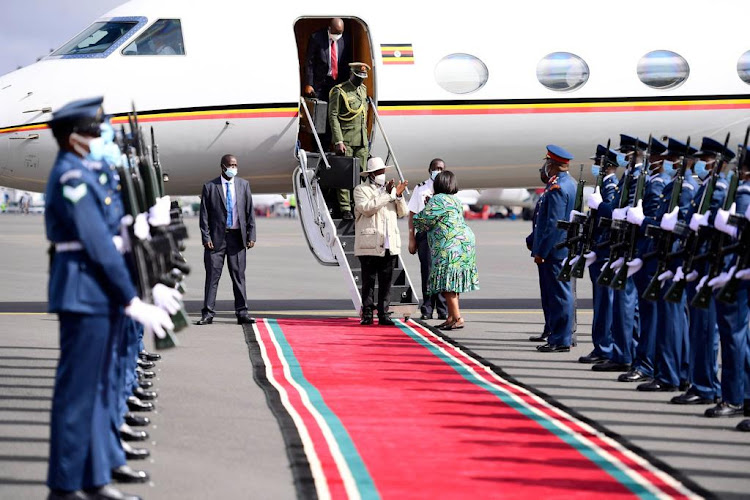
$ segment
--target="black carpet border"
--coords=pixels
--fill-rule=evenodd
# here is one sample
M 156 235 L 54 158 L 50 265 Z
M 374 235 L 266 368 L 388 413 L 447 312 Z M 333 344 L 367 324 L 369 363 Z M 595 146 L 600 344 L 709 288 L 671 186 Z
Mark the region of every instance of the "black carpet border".
M 507 381 L 532 393 L 551 405 L 592 427 L 645 460 L 658 469 L 677 480 L 694 493 L 706 499 L 718 499 L 715 494 L 707 490 L 682 473 L 638 446 L 634 444 L 624 437 L 601 424 L 568 407 L 542 391 L 518 380 L 493 363 L 476 353 L 453 338 L 449 337 L 420 319 L 413 319 L 414 322 L 422 326 L 446 342 L 462 351 L 467 355 Z
M 255 333 L 252 325 L 244 324 L 243 331 L 248 350 L 249 356 L 253 369 L 253 379 L 264 392 L 267 403 L 278 423 L 285 443 L 286 450 L 293 476 L 298 498 L 314 500 L 318 498 L 313 476 L 310 465 L 305 452 L 300 434 L 291 416 L 284 407 L 279 391 L 271 383 L 266 376 L 266 368 L 259 345 L 255 338 Z

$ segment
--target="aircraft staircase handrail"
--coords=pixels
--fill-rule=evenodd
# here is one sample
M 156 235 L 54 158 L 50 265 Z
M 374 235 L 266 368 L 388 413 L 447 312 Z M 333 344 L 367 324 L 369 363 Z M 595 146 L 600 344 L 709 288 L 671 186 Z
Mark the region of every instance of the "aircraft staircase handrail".
M 320 161 L 310 177 L 307 166 L 307 160 L 306 153 L 301 148 L 298 152 L 298 159 L 302 168 L 302 174 L 305 178 L 305 182 L 308 187 L 306 191 L 308 199 L 311 205 L 315 207 L 317 216 L 315 220 L 316 225 L 323 228 L 326 223 L 320 215 L 321 212 L 317 197 L 312 195 L 310 188 L 317 183 L 318 170 L 322 167 Z M 331 167 L 328 161 L 317 133 L 312 133 L 320 156 L 326 169 L 330 169 Z M 313 120 L 307 107 L 303 97 L 300 97 L 300 107 L 303 111 L 308 121 L 309 126 L 314 130 Z M 300 151 L 303 158 L 300 158 Z
M 391 158 L 393 161 L 393 165 L 396 169 L 400 182 L 404 182 L 405 178 L 399 165 L 394 151 L 383 126 L 376 106 L 372 98 L 368 97 L 368 102 L 372 110 L 375 122 L 382 136 L 388 151 L 385 162 L 386 166 Z M 406 187 L 406 194 L 410 196 L 410 191 Z

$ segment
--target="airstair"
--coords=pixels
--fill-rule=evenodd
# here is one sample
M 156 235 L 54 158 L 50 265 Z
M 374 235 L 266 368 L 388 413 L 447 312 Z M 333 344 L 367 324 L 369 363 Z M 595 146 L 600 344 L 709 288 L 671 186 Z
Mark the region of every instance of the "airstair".
M 353 220 L 334 219 L 324 196 L 325 186 L 321 179 L 323 169 L 332 169 L 316 133 L 311 135 L 315 138 L 316 152 L 309 152 L 299 148 L 296 155 L 300 165 L 293 172 L 293 184 L 299 216 L 307 243 L 313 255 L 320 264 L 327 266 L 338 266 L 344 279 L 355 311 L 361 315 L 362 300 L 361 296 L 362 274 L 359 258 L 354 255 L 355 225 Z M 406 269 L 401 254 L 392 277 L 390 311 L 393 317 L 409 318 L 418 310 L 419 298 Z M 370 101 L 370 109 L 387 149 L 386 164 L 394 166 L 400 179 L 405 180 L 382 126 L 374 102 Z M 312 124 L 313 120 L 304 100 L 300 100 L 300 119 Z M 378 294 L 377 285 L 375 292 L 376 301 Z M 406 251 L 406 245 L 402 245 L 402 251 Z

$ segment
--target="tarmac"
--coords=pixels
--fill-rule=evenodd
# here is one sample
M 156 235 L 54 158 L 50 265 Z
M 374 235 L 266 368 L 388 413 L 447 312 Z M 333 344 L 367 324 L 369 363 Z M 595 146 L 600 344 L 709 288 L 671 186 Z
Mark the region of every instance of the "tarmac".
M 595 373 L 575 360 L 591 350 L 591 285 L 588 279 L 578 280 L 578 346 L 567 354 L 538 354 L 527 338 L 540 332 L 543 325 L 536 270 L 523 243 L 531 225 L 520 220 L 469 221 L 476 235 L 481 290 L 461 297 L 466 328 L 450 336 L 520 381 L 549 395 L 576 412 L 618 434 L 722 499 L 747 498 L 750 487 L 750 435 L 733 430 L 741 418 L 709 419 L 702 416 L 703 406 L 683 407 L 667 404 L 673 393 L 645 394 L 636 392 L 633 385 L 616 382 L 616 373 Z M 290 467 L 279 428 L 259 387 L 255 384 L 242 329 L 233 319 L 231 282 L 225 274 L 220 284 L 218 308 L 222 311 L 213 325 L 189 328 L 179 334 L 180 347 L 163 352 L 164 359 L 157 364 L 157 411 L 149 428 L 151 459 L 129 465 L 149 471 L 151 483 L 118 487 L 149 499 L 220 498 L 295 498 Z M 0 215 L 0 498 L 44 498 L 49 438 L 49 414 L 58 347 L 56 316 L 46 314 L 47 260 L 43 216 Z M 308 250 L 298 220 L 258 218 L 258 243 L 248 256 L 247 278 L 250 313 L 259 317 L 304 316 L 354 316 L 340 269 L 320 266 Z M 196 320 L 203 295 L 204 274 L 197 218 L 187 218 L 191 236 L 185 253 L 194 270 L 187 279 L 187 307 Z M 413 281 L 419 282 L 419 264 L 415 256 L 407 255 L 405 261 Z M 529 478 L 535 477 L 535 469 L 529 468 Z

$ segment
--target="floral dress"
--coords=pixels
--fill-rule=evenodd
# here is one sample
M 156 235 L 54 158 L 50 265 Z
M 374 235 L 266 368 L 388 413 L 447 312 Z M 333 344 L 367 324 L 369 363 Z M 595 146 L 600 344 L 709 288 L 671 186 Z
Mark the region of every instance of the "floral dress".
M 461 293 L 479 289 L 478 282 L 478 273 L 476 265 L 475 236 L 464 220 L 462 203 L 455 195 L 439 194 L 433 196 L 422 211 L 413 217 L 414 228 L 419 232 L 427 231 L 431 255 L 431 269 L 426 292 L 431 295 L 445 291 Z

